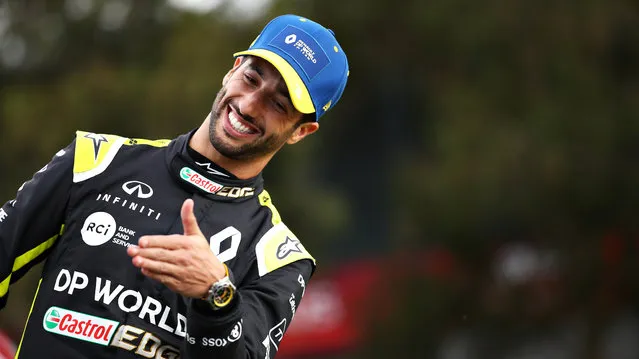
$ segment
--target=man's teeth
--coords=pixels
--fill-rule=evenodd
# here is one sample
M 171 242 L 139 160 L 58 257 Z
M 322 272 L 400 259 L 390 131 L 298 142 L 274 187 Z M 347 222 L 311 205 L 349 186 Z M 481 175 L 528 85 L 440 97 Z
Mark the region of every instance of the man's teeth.
M 237 118 L 235 114 L 236 113 L 230 112 L 229 115 L 229 121 L 234 130 L 238 131 L 238 132 L 247 134 L 253 132 L 250 128 L 242 124 Z

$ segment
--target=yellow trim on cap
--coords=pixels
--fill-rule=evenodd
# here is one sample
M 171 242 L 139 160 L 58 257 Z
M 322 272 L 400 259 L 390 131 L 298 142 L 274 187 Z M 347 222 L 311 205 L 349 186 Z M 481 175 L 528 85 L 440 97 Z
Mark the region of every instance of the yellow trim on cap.
M 234 54 L 235 57 L 239 56 L 250 55 L 259 57 L 266 60 L 274 66 L 280 73 L 286 82 L 292 102 L 296 109 L 302 113 L 307 114 L 316 112 L 310 95 L 303 81 L 293 67 L 284 59 L 276 53 L 262 49 L 254 49 L 240 52 Z

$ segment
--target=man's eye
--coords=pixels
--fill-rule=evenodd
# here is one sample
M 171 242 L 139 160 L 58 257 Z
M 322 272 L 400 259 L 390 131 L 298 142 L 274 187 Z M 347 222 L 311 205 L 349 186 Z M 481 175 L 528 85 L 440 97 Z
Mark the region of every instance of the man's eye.
M 257 80 L 248 74 L 245 74 L 244 77 L 247 82 L 251 84 L 256 84 Z
M 274 103 L 275 107 L 281 112 L 286 112 L 286 108 L 282 102 L 275 100 Z

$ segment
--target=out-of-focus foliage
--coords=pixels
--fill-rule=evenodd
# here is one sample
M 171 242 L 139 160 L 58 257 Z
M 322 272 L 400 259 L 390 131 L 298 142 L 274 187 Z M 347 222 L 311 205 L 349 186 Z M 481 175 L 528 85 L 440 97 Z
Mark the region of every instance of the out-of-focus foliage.
M 245 49 L 267 20 L 278 13 L 299 13 L 332 27 L 350 59 L 351 76 L 341 103 L 322 120 L 320 132 L 300 144 L 283 150 L 265 171 L 266 182 L 287 222 L 326 267 L 358 256 L 382 256 L 387 252 L 423 250 L 435 245 L 446 247 L 464 264 L 463 277 L 454 283 L 431 281 L 418 285 L 404 284 L 398 299 L 386 298 L 385 303 L 401 308 L 394 320 L 379 327 L 397 331 L 370 333 L 375 339 L 362 356 L 387 357 L 406 350 L 406 357 L 431 357 L 446 336 L 457 329 L 482 332 L 495 347 L 504 332 L 522 333 L 547 324 L 543 319 L 580 314 L 587 323 L 605 323 L 612 310 L 600 296 L 607 289 L 621 304 L 637 298 L 636 243 L 639 237 L 639 165 L 639 4 L 634 1 L 497 1 L 445 0 L 417 1 L 321 0 L 275 1 L 261 18 L 244 21 L 228 9 L 230 0 L 206 15 L 181 12 L 160 1 L 90 0 L 0 1 L 0 196 L 11 200 L 17 187 L 71 139 L 76 129 L 152 138 L 169 138 L 197 126 L 207 113 L 235 51 Z M 527 317 L 517 304 L 541 290 L 531 283 L 515 288 L 495 284 L 494 273 L 500 247 L 512 241 L 525 241 L 556 254 L 558 265 L 556 300 L 540 314 Z M 608 271 L 602 258 L 602 238 L 613 231 L 629 244 L 616 270 Z M 427 334 L 420 347 L 410 352 L 409 345 Z M 16 326 L 26 310 L 20 309 L 10 323 Z M 585 337 L 597 338 L 596 329 Z M 12 298 L 11 304 L 27 300 Z

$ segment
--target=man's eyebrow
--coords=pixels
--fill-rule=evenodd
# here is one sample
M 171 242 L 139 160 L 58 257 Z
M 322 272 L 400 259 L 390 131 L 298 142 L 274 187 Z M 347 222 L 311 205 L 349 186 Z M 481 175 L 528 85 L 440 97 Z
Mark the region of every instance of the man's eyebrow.
M 264 76 L 264 74 L 262 68 L 258 65 L 254 63 L 249 62 L 248 64 L 249 68 L 250 68 L 255 71 L 262 77 Z
M 283 80 L 282 82 L 278 87 L 278 92 L 285 97 L 291 106 L 293 105 L 292 102 L 292 100 L 286 84 Z

